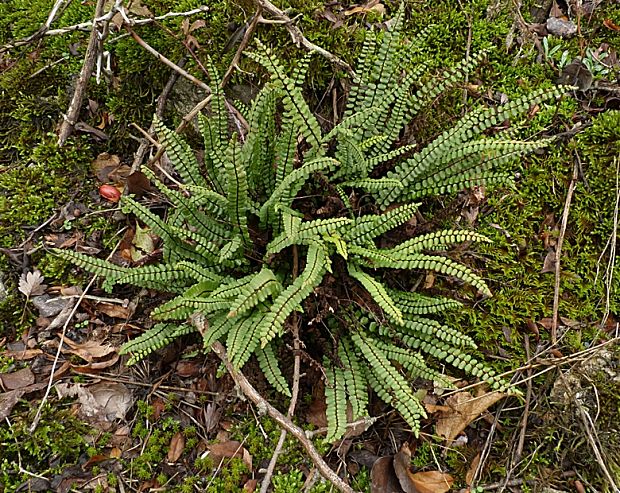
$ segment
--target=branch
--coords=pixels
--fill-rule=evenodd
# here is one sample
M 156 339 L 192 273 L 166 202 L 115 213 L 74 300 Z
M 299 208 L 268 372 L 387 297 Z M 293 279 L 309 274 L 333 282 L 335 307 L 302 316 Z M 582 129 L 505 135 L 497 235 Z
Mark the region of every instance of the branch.
M 283 428 L 297 439 L 304 448 L 321 474 L 335 486 L 340 491 L 346 493 L 355 493 L 355 491 L 342 480 L 325 462 L 312 443 L 306 436 L 303 430 L 297 426 L 288 418 L 266 401 L 241 372 L 235 370 L 227 357 L 226 351 L 223 345 L 219 342 L 215 342 L 212 346 L 213 350 L 220 358 L 225 365 L 230 375 L 246 397 L 250 399 L 260 410 L 265 410 L 267 414 Z
M 93 71 L 99 43 L 103 41 L 99 36 L 99 32 L 97 28 L 97 19 L 102 16 L 105 0 L 97 0 L 93 25 L 86 52 L 83 66 L 78 79 L 72 99 L 62 123 L 59 131 L 58 146 L 62 147 L 70 135 L 77 120 L 86 88 Z
M 76 31 L 91 32 L 94 22 L 109 21 L 119 10 L 113 7 L 108 13 L 94 20 L 54 29 L 49 29 L 50 20 L 38 31 L 32 35 L 12 42 L 0 47 L 0 54 L 14 48 L 26 45 L 43 37 L 48 36 L 61 35 Z M 137 18 L 127 17 L 131 26 L 142 26 L 173 17 L 187 17 L 201 13 L 209 12 L 209 7 L 205 6 L 200 6 L 198 8 L 184 12 L 170 12 L 163 15 L 150 18 Z M 61 2 L 66 0 L 58 0 Z
M 257 4 L 267 12 L 275 17 L 280 23 L 284 24 L 292 38 L 294 43 L 298 46 L 302 46 L 309 51 L 313 51 L 328 59 L 332 63 L 352 75 L 354 75 L 353 69 L 345 62 L 335 55 L 309 41 L 302 32 L 283 11 L 274 5 L 268 0 L 256 0 Z

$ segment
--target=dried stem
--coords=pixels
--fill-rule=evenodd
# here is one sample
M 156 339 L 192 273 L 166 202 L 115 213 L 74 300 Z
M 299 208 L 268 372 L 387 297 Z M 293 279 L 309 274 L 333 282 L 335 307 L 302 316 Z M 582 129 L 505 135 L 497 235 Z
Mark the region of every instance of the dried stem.
M 311 42 L 304 36 L 302 32 L 285 13 L 268 0 L 256 0 L 256 3 L 265 11 L 275 17 L 278 22 L 284 24 L 290 35 L 294 43 L 298 46 L 303 46 L 306 50 L 316 52 L 327 59 L 332 63 L 352 75 L 354 74 L 353 69 L 345 62 L 335 55 Z M 260 22 L 269 22 L 262 18 Z
M 63 120 L 59 131 L 58 146 L 62 146 L 73 131 L 73 128 L 77 121 L 88 82 L 92 74 L 98 49 L 103 40 L 97 27 L 98 26 L 97 19 L 102 16 L 105 0 L 98 0 L 96 5 L 93 26 L 86 52 L 83 66 L 76 84 L 75 90 L 66 114 Z
M 355 493 L 355 491 L 342 480 L 326 463 L 311 442 L 306 436 L 303 430 L 296 425 L 288 418 L 266 401 L 241 372 L 235 369 L 228 359 L 224 346 L 220 342 L 215 342 L 212 347 L 214 351 L 224 363 L 229 373 L 244 395 L 249 399 L 260 409 L 265 411 L 276 422 L 299 441 L 306 451 L 308 455 L 324 478 L 331 482 L 339 491 L 346 493 Z
M 575 189 L 578 177 L 578 156 L 576 156 L 571 180 L 566 197 L 565 202 L 560 231 L 556 246 L 555 279 L 551 333 L 551 341 L 554 346 L 557 342 L 558 315 L 559 309 L 560 283 L 561 265 L 561 257 L 563 242 L 565 236 L 572 197 Z

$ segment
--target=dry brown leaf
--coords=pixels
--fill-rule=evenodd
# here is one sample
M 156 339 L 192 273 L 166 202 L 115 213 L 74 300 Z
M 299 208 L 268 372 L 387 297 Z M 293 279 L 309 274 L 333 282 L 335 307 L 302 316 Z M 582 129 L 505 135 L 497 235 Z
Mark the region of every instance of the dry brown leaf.
M 417 493 L 416 487 L 412 480 L 413 474 L 410 469 L 411 459 L 411 451 L 408 444 L 405 441 L 398 453 L 395 454 L 393 458 L 393 468 L 402 489 L 405 493 Z
M 449 491 L 455 479 L 449 474 L 438 471 L 426 471 L 412 474 L 410 478 L 414 487 L 414 491 L 417 493 L 444 493 Z
M 243 492 L 246 493 L 251 493 L 255 491 L 258 484 L 258 480 L 256 479 L 251 479 L 247 481 L 246 482 L 243 487 Z
M 437 423 L 436 430 L 437 435 L 444 437 L 448 442 L 452 442 L 466 427 L 491 406 L 507 394 L 496 392 L 483 393 L 476 397 L 472 396 L 469 392 L 459 392 L 446 399 L 446 405 L 450 407 L 450 411 L 442 412 Z
M 112 155 L 108 153 L 100 153 L 96 159 L 92 161 L 91 166 L 96 176 L 99 181 L 105 183 L 110 182 L 109 174 L 114 170 L 120 165 L 120 158 L 116 155 Z
M 182 455 L 185 445 L 185 437 L 182 432 L 177 432 L 172 438 L 170 442 L 167 458 L 168 463 L 176 463 Z
M 241 443 L 233 440 L 206 445 L 214 462 L 218 462 L 225 458 L 241 458 L 250 471 L 252 470 L 252 457 L 247 450 L 243 447 Z
M 377 13 L 382 15 L 385 14 L 385 6 L 377 0 L 371 0 L 363 5 L 354 7 L 344 12 L 346 16 L 348 16 L 356 14 Z
M 0 374 L 0 381 L 6 390 L 14 390 L 23 388 L 35 383 L 35 377 L 33 373 L 30 368 L 24 368 L 14 372 L 8 373 Z
M 41 349 L 25 349 L 23 350 L 8 350 L 2 353 L 3 356 L 10 357 L 16 360 L 22 361 L 32 359 L 44 353 Z
M 387 457 L 382 457 L 375 462 L 371 470 L 371 485 L 370 489 L 371 493 L 403 493 L 397 477 L 394 471 L 392 456 L 385 456 Z
M 117 348 L 109 344 L 104 344 L 100 341 L 91 340 L 83 343 L 77 343 L 65 336 L 65 342 L 71 348 L 66 351 L 79 356 L 87 362 L 92 363 L 94 359 L 103 358 L 117 351 Z
M 128 307 L 124 307 L 121 305 L 104 302 L 96 303 L 96 308 L 103 313 L 108 316 L 113 318 L 124 319 L 128 319 L 133 314 L 133 310 Z
M 466 474 L 465 479 L 467 485 L 471 487 L 473 483 L 473 480 L 481 459 L 481 453 L 479 452 L 474 458 L 471 462 Z
M 58 383 L 55 387 L 61 398 L 67 396 L 77 396 L 81 406 L 79 413 L 84 417 L 89 419 L 95 425 L 105 430 L 108 424 L 118 419 L 124 419 L 126 414 L 133 404 L 133 396 L 130 390 L 122 383 L 110 382 L 102 382 L 93 385 L 85 386 L 81 384 L 72 384 Z
M 43 284 L 44 278 L 39 270 L 35 270 L 34 272 L 29 272 L 22 275 L 19 281 L 18 290 L 26 296 L 26 297 L 37 296 L 44 294 L 47 288 L 47 285 Z

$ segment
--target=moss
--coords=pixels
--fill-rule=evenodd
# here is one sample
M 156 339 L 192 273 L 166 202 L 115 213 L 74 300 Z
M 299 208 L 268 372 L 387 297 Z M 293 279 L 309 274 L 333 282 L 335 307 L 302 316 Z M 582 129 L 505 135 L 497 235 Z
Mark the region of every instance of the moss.
M 8 419 L 0 424 L 0 443 L 2 447 L 2 453 L 0 457 L 0 484 L 4 486 L 4 491 L 16 491 L 17 487 L 31 477 L 23 471 L 33 472 L 45 476 L 58 473 L 68 465 L 77 463 L 82 453 L 86 450 L 88 443 L 86 438 L 91 431 L 88 426 L 81 422 L 66 408 L 57 403 L 44 405 L 41 419 L 35 431 L 31 433 L 29 429 L 36 413 L 36 406 L 31 407 L 20 402 L 12 411 Z

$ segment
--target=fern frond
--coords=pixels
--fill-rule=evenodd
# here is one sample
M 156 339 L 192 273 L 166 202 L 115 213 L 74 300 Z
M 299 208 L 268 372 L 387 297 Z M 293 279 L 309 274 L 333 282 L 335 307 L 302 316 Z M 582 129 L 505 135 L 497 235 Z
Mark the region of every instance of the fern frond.
M 279 367 L 278 362 L 273 347 L 273 343 L 270 343 L 262 348 L 256 348 L 256 354 L 261 370 L 270 384 L 278 391 L 286 396 L 291 397 L 291 394 L 286 381 Z
M 263 267 L 260 272 L 253 277 L 249 283 L 244 286 L 237 297 L 230 306 L 230 310 L 227 317 L 236 317 L 243 314 L 265 300 L 270 296 L 277 296 L 282 290 L 281 284 L 270 269 Z
M 296 228 L 294 235 L 289 235 L 286 231 L 271 241 L 267 247 L 267 255 L 274 254 L 293 244 L 304 244 L 315 240 L 323 235 L 330 235 L 341 230 L 346 226 L 352 222 L 350 218 L 331 218 L 329 219 L 319 219 L 311 221 L 301 222 Z
M 313 174 L 320 171 L 324 171 L 332 169 L 339 165 L 337 160 L 330 158 L 320 158 L 307 161 L 299 168 L 293 170 L 284 177 L 268 200 L 264 203 L 260 210 L 260 218 L 262 223 L 266 224 L 268 214 L 278 203 L 288 207 L 297 194 L 298 194 L 306 180 Z
M 156 325 L 139 336 L 128 342 L 121 347 L 119 354 L 123 354 L 132 353 L 131 358 L 127 361 L 127 365 L 132 365 L 143 359 L 153 352 L 164 347 L 176 339 L 182 336 L 197 331 L 193 326 L 186 324 L 181 324 L 162 323 Z
M 343 366 L 344 380 L 347 395 L 352 408 L 352 413 L 353 419 L 358 419 L 368 415 L 368 384 L 362 364 L 352 347 L 348 339 L 343 339 L 338 349 L 338 354 Z
M 326 269 L 327 258 L 324 248 L 319 244 L 311 244 L 308 249 L 304 271 L 276 298 L 270 308 L 268 315 L 261 324 L 260 328 L 261 332 L 261 347 L 263 347 L 273 339 L 283 327 L 284 323 L 288 317 L 310 293 L 312 293 L 315 287 L 319 285 Z
M 152 283 L 169 284 L 176 284 L 175 281 L 191 280 L 191 276 L 188 275 L 187 271 L 176 265 L 161 263 L 159 264 L 142 266 L 129 269 L 126 273 L 118 277 L 115 282 L 119 284 L 132 284 L 141 287 L 150 287 Z
M 270 49 L 257 40 L 257 44 L 259 48 L 259 53 L 249 53 L 248 56 L 265 67 L 271 74 L 280 83 L 283 94 L 283 100 L 286 116 L 291 119 L 316 153 L 320 154 L 322 136 L 319 123 L 308 106 L 296 81 L 287 76 L 284 69 Z
M 381 309 L 392 319 L 399 322 L 403 322 L 403 318 L 402 313 L 388 294 L 386 288 L 378 281 L 368 274 L 356 268 L 353 264 L 349 264 L 348 269 L 349 275 L 361 283 Z
M 345 240 L 358 245 L 364 245 L 367 241 L 371 240 L 392 229 L 408 221 L 414 214 L 418 207 L 418 204 L 412 203 L 408 203 L 387 212 L 381 215 L 366 215 L 356 219 L 354 224 L 344 235 Z
M 254 352 L 258 346 L 260 335 L 258 328 L 266 314 L 265 311 L 251 314 L 241 321 L 237 320 L 228 332 L 226 344 L 226 348 L 230 362 L 238 369 L 242 368 L 243 366 Z
M 471 337 L 464 334 L 458 330 L 431 319 L 423 317 L 407 316 L 397 329 L 402 333 L 407 333 L 412 335 L 419 334 L 423 334 L 424 336 L 433 337 L 455 346 L 477 348 L 477 346 Z
M 327 443 L 332 443 L 343 436 L 346 431 L 347 421 L 347 402 L 345 390 L 345 376 L 343 370 L 325 361 L 324 365 L 326 378 L 325 387 L 326 412 L 327 424 L 327 433 L 325 439 Z
M 469 268 L 448 258 L 434 255 L 428 255 L 415 253 L 407 256 L 403 255 L 399 258 L 391 258 L 391 260 L 378 259 L 374 261 L 374 267 L 390 268 L 397 269 L 420 269 L 431 270 L 449 276 L 455 277 L 473 286 L 487 296 L 493 296 L 485 282 Z
M 54 248 L 53 253 L 62 258 L 91 273 L 106 279 L 107 285 L 110 289 L 118 278 L 126 274 L 130 269 L 112 263 L 106 260 L 101 259 L 70 250 L 66 250 Z
M 375 344 L 385 355 L 389 360 L 399 363 L 409 374 L 410 378 L 421 378 L 430 381 L 440 383 L 443 388 L 449 386 L 448 380 L 436 371 L 429 368 L 426 364 L 423 357 L 418 353 L 379 340 L 375 340 Z
M 411 292 L 392 289 L 387 289 L 388 293 L 403 314 L 424 315 L 439 313 L 445 311 L 462 307 L 462 303 L 452 299 L 441 297 L 436 297 L 426 296 L 416 292 Z
M 397 409 L 411 428 L 416 437 L 419 432 L 420 426 L 419 419 L 426 416 L 426 413 L 406 380 L 394 367 L 383 352 L 378 349 L 373 339 L 358 332 L 353 332 L 351 338 L 355 345 L 369 362 L 367 376 L 370 384 L 382 400 Z
M 205 319 L 207 327 L 205 331 L 202 333 L 203 339 L 203 348 L 208 351 L 212 350 L 212 345 L 215 341 L 222 340 L 234 326 L 234 321 L 226 317 L 225 314 L 217 314 Z
M 182 240 L 178 239 L 176 234 L 173 232 L 173 228 L 167 224 L 160 218 L 138 202 L 129 197 L 122 197 L 121 202 L 121 210 L 125 213 L 133 213 L 139 219 L 149 226 L 153 232 L 163 240 L 164 244 L 176 254 L 185 259 L 193 260 L 202 263 L 208 260 L 203 256 L 198 253 L 194 247 Z
M 155 115 L 153 124 L 154 123 L 155 130 L 161 141 L 166 147 L 165 151 L 173 166 L 186 184 L 191 185 L 205 186 L 206 183 L 202 175 L 194 153 L 188 144 L 175 132 L 167 128 L 159 118 Z
M 396 259 L 408 256 L 410 254 L 433 249 L 467 241 L 475 241 L 488 243 L 492 240 L 481 234 L 473 231 L 448 229 L 446 230 L 441 230 L 417 236 L 399 244 L 391 249 L 381 250 L 384 254 Z

